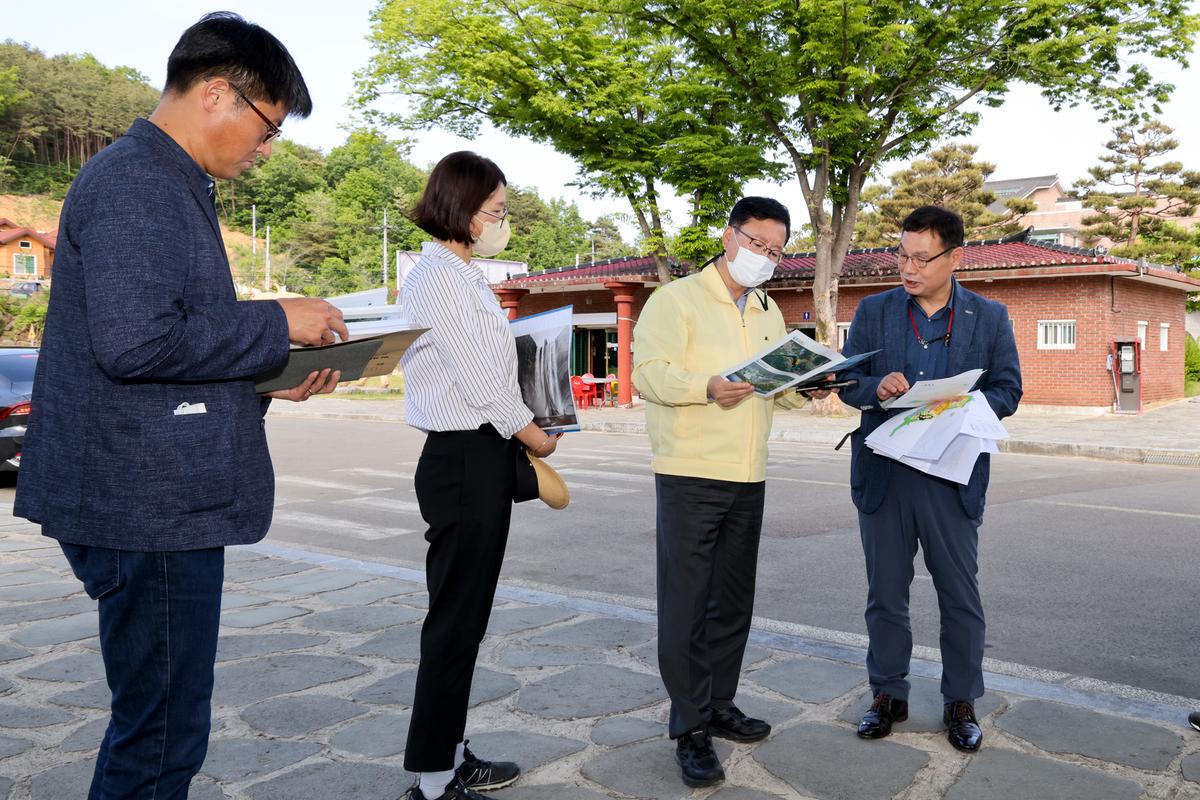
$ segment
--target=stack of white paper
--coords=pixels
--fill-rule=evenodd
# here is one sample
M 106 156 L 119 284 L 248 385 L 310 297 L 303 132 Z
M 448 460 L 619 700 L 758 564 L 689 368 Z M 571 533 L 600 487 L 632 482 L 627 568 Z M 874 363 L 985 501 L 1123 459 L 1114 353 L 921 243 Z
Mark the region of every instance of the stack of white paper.
M 968 483 L 975 463 L 980 453 L 998 453 L 997 440 L 1009 437 L 1007 432 L 980 390 L 966 394 L 930 402 L 891 418 L 866 437 L 866 444 L 874 451 L 932 475 L 964 484 Z

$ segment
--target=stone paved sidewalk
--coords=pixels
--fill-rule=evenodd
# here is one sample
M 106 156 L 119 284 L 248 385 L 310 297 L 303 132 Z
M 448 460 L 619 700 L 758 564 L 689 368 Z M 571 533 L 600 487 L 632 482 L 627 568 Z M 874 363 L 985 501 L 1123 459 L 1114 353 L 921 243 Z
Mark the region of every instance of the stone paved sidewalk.
M 1056 687 L 1032 695 L 1008 691 L 1013 682 L 989 675 L 990 685 L 1002 686 L 979 701 L 986 748 L 971 758 L 952 749 L 942 735 L 937 683 L 929 677 L 915 678 L 911 716 L 888 741 L 861 742 L 852 727 L 866 704 L 862 652 L 841 648 L 846 658 L 824 658 L 758 630 L 747 653 L 740 706 L 775 723 L 774 735 L 760 745 L 717 744 L 729 778 L 720 788 L 689 791 L 681 784 L 665 732 L 666 699 L 655 670 L 655 634 L 649 613 L 502 585 L 474 681 L 468 729 L 472 748 L 485 757 L 516 759 L 526 771 L 518 785 L 493 793 L 497 800 L 597 800 L 601 798 L 756 800 L 775 798 L 946 800 L 1182 800 L 1200 797 L 1200 735 L 1188 731 L 1182 714 L 1139 714 L 1135 703 L 1120 715 L 1046 700 Z M 267 545 L 230 549 L 214 703 L 214 732 L 206 764 L 191 793 L 193 800 L 395 800 L 412 779 L 401 768 L 425 597 L 420 572 L 287 550 Z M 84 798 L 110 700 L 97 650 L 95 605 L 80 592 L 55 543 L 15 520 L 0 529 L 0 800 L 77 800 Z M 1110 698 L 1094 707 L 1117 708 Z

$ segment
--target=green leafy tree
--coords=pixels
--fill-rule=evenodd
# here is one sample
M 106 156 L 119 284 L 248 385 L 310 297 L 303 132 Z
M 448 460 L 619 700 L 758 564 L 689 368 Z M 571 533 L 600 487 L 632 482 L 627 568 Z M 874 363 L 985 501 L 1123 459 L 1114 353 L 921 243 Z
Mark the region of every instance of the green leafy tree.
M 587 233 L 586 252 L 589 263 L 603 260 L 635 255 L 636 251 L 623 240 L 617 217 L 611 214 L 606 214 L 587 224 Z
M 51 57 L 29 46 L 8 41 L 0 43 L 0 96 L 0 158 L 5 162 L 4 188 L 21 192 L 48 192 L 62 197 L 79 167 L 128 128 L 135 118 L 150 114 L 161 96 L 138 71 L 125 67 L 108 68 L 89 55 L 63 55 Z
M 1084 205 L 1095 212 L 1083 219 L 1085 241 L 1090 243 L 1103 239 L 1113 242 L 1115 254 L 1181 264 L 1197 255 L 1188 233 L 1170 224 L 1172 220 L 1192 215 L 1200 202 L 1200 171 L 1185 170 L 1181 161 L 1165 160 L 1179 145 L 1169 126 L 1153 120 L 1144 122 L 1128 121 L 1114 128 L 1114 138 L 1104 145 L 1108 152 L 1100 157 L 1100 164 L 1089 169 L 1090 179 L 1080 183 L 1075 190 L 1085 194 Z
M 44 329 L 48 308 L 49 292 L 36 292 L 19 306 L 9 325 L 10 336 L 14 339 L 36 345 L 40 342 Z
M 666 183 L 695 198 L 697 224 L 713 224 L 723 213 L 745 179 L 766 173 L 771 168 L 758 147 L 736 125 L 731 110 L 737 98 L 715 83 L 707 69 L 690 64 L 663 30 L 633 30 L 626 18 L 609 10 L 547 0 L 505 0 L 487 4 L 464 0 L 384 0 L 373 15 L 374 57 L 360 77 L 360 105 L 374 117 L 406 128 L 446 127 L 471 139 L 485 119 L 506 132 L 549 144 L 575 159 L 580 169 L 579 184 L 598 194 L 625 198 L 637 222 L 644 247 L 655 256 L 661 281 L 670 279 L 660 195 Z M 389 93 L 412 99 L 411 107 L 397 112 L 381 112 L 376 102 Z
M 953 143 L 941 147 L 914 162 L 907 168 L 892 174 L 888 186 L 865 186 L 862 195 L 863 208 L 858 217 L 855 245 L 862 247 L 890 246 L 898 243 L 903 220 L 914 208 L 929 204 L 950 208 L 962 216 L 967 240 L 991 238 L 1015 233 L 1021 229 L 1020 216 L 1033 210 L 1035 205 L 1032 201 L 1016 198 L 1006 200 L 1006 213 L 992 213 L 987 207 L 996 201 L 995 194 L 983 188 L 984 184 L 995 168 L 993 164 L 973 160 L 978 148 L 974 145 Z
M 842 0 L 693 0 L 684 4 L 662 0 L 590 0 L 598 6 L 623 13 L 655 32 L 666 32 L 682 41 L 689 61 L 709 68 L 736 111 L 740 129 L 761 131 L 785 157 L 788 170 L 800 184 L 815 238 L 814 308 L 819 339 L 831 345 L 836 334 L 837 280 L 854 236 L 863 189 L 869 176 L 884 162 L 916 156 L 940 137 L 965 135 L 979 120 L 969 103 L 999 106 L 1011 84 L 1018 81 L 1038 86 L 1055 107 L 1088 101 L 1102 114 L 1135 108 L 1141 100 L 1164 101 L 1172 87 L 1156 80 L 1142 55 L 1186 62 L 1198 23 L 1186 0 L 1099 0 L 1085 4 L 1056 0 L 1022 3 L 948 3 L 925 0 L 877 0 L 871 3 Z

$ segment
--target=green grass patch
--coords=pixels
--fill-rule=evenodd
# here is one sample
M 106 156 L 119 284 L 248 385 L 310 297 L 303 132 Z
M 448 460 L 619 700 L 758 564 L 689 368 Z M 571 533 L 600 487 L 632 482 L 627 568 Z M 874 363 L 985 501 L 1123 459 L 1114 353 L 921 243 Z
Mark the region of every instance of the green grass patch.
M 1185 384 L 1185 397 L 1191 397 L 1200 396 L 1200 381 L 1187 381 Z

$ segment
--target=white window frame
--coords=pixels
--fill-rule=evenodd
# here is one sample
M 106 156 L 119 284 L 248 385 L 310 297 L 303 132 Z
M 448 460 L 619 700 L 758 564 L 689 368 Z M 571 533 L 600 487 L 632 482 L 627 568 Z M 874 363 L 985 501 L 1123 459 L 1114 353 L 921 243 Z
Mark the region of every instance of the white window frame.
M 1054 320 L 1039 320 L 1037 324 L 1037 350 L 1076 350 L 1076 319 L 1056 319 Z M 1064 340 L 1069 338 L 1069 343 Z
M 1170 323 L 1160 323 L 1159 340 L 1159 348 L 1160 352 L 1165 352 L 1169 351 L 1169 335 Z
M 1142 320 L 1137 321 L 1137 337 L 1140 343 L 1139 347 L 1141 351 L 1146 351 L 1146 341 L 1148 334 L 1148 321 Z
M 37 256 L 33 254 L 29 254 L 13 253 L 13 263 L 12 274 L 15 276 L 35 276 L 38 274 L 37 269 Z M 18 268 L 18 264 L 32 264 L 32 271 L 27 272 L 22 268 Z
M 19 248 L 24 249 L 32 249 L 32 242 L 25 240 L 19 241 Z
M 837 325 L 837 349 L 839 352 L 843 350 L 848 338 L 851 323 L 839 323 Z

